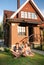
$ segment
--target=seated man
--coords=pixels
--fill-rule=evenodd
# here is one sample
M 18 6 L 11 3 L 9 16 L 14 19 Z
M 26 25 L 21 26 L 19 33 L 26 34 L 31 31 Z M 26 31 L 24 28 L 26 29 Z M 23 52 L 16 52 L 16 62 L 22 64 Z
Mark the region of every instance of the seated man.
M 13 49 L 12 52 L 13 55 L 18 58 L 19 56 L 20 58 L 21 52 L 21 48 L 19 47 L 19 43 L 16 43 L 16 44 Z
M 35 54 L 33 53 L 32 53 L 30 48 L 26 43 L 22 51 L 23 52 L 23 56 L 33 56 Z

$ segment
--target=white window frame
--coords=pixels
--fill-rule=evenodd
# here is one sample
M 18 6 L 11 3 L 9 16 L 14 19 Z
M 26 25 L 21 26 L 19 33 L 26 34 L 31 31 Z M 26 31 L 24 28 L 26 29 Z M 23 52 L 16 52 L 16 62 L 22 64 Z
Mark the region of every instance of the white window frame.
M 24 11 L 21 11 L 21 18 L 24 18 Z
M 28 12 L 21 11 L 21 18 L 33 19 L 37 19 L 37 14 L 36 13 Z
M 26 32 L 26 28 L 24 27 L 18 26 L 18 35 L 25 35 Z

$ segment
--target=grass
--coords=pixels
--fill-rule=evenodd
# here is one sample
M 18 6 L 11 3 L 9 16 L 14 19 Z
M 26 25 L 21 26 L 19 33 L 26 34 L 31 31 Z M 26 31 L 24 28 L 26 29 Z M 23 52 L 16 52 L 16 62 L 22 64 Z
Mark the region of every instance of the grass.
M 21 57 L 17 59 L 14 58 L 11 54 L 12 53 L 4 52 L 0 52 L 0 65 L 44 65 L 44 56 L 37 54 L 36 54 L 32 57 Z

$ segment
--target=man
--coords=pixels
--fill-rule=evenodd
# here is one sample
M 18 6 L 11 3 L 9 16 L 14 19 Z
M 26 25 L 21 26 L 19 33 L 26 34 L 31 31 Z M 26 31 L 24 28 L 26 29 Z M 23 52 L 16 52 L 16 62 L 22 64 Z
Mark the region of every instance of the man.
M 21 53 L 21 49 L 22 50 L 19 45 L 19 43 L 16 43 L 16 44 L 13 49 L 12 52 L 12 53 L 16 58 L 20 57 Z

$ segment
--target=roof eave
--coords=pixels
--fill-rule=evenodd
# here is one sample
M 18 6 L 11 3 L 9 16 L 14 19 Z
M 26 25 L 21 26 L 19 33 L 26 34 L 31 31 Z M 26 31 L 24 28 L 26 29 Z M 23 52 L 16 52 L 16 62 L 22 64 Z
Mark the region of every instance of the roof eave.
M 14 18 L 16 19 L 7 19 L 7 22 L 10 23 L 29 23 L 33 24 L 31 23 L 36 24 L 41 24 L 42 22 L 43 21 L 39 21 L 39 22 L 35 20 L 34 19 L 32 23 L 32 20 L 28 19 L 18 18 Z

